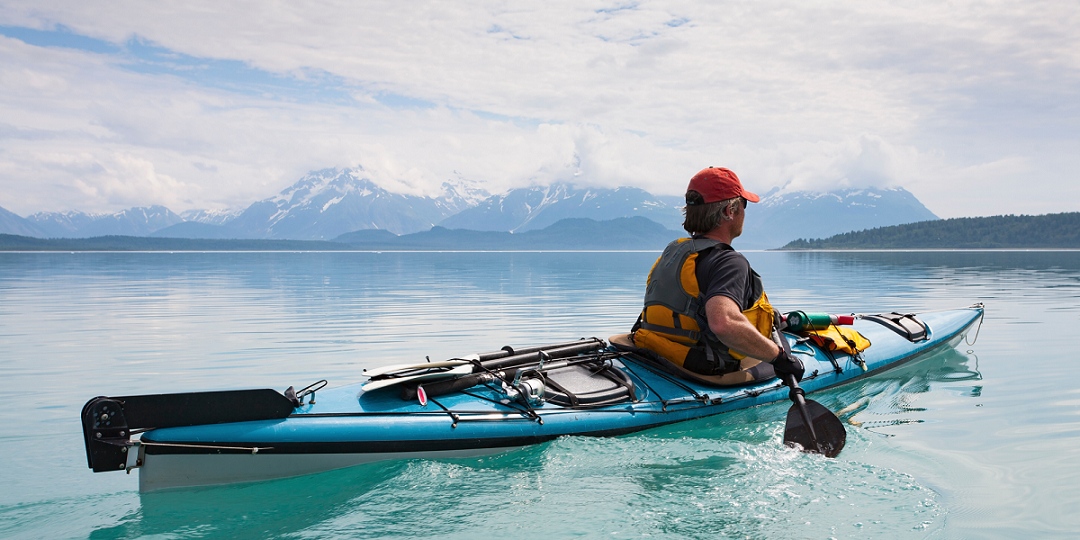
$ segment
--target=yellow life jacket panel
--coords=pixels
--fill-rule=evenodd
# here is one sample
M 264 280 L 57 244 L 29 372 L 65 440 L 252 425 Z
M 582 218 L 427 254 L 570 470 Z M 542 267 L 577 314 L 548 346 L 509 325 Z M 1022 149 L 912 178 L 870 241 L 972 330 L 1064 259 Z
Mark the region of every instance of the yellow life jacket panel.
M 850 327 L 831 325 L 823 330 L 809 330 L 801 333 L 823 349 L 832 352 L 837 351 L 855 356 L 870 346 L 871 342 L 856 330 Z
M 771 339 L 775 321 L 774 309 L 770 303 L 766 294 L 763 290 L 761 295 L 750 308 L 742 312 L 747 318 L 762 335 Z M 733 357 L 740 360 L 747 356 L 729 348 L 729 353 Z M 756 280 L 760 278 L 755 274 Z
M 719 246 L 730 249 L 727 245 L 714 240 L 699 238 L 682 238 L 671 243 L 657 260 L 649 274 L 645 295 L 644 308 L 633 330 L 634 345 L 653 351 L 679 366 L 694 372 L 707 375 L 721 374 L 739 369 L 739 360 L 747 356 L 724 346 L 709 328 L 705 314 L 705 307 L 696 273 L 698 256 L 702 251 Z M 755 290 L 762 291 L 755 303 L 743 313 L 764 337 L 771 337 L 774 321 L 774 312 L 761 286 L 759 276 L 753 272 Z

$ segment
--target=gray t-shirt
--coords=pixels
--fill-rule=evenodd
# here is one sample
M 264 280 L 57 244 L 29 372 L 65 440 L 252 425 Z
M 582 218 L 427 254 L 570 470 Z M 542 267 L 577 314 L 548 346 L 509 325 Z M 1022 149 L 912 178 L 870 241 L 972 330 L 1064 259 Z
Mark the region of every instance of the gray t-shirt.
M 712 297 L 723 295 L 735 301 L 741 311 L 751 308 L 763 292 L 760 276 L 753 270 L 745 257 L 726 244 L 721 243 L 715 247 L 700 253 L 697 260 L 696 273 L 703 301 L 707 302 Z

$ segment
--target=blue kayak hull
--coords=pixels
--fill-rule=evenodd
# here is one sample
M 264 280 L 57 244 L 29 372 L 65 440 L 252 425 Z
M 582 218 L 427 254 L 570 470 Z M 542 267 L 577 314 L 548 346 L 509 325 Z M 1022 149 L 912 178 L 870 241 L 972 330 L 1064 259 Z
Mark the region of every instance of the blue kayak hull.
M 577 408 L 548 403 L 525 409 L 517 402 L 503 403 L 507 399 L 495 386 L 481 386 L 431 399 L 427 404 L 403 400 L 398 388 L 385 388 L 365 393 L 360 384 L 318 391 L 316 403 L 299 406 L 287 418 L 154 429 L 143 434 L 132 464 L 140 467 L 140 490 L 147 491 L 192 486 L 255 481 L 306 474 L 390 459 L 432 458 L 476 456 L 544 442 L 566 435 L 613 436 L 789 399 L 788 390 L 776 378 L 747 386 L 717 388 L 678 379 L 630 355 L 613 360 L 614 366 L 627 374 L 634 385 L 633 400 L 608 406 Z M 858 361 L 845 354 L 830 355 L 807 343 L 786 335 L 807 369 L 801 388 L 810 393 L 861 379 L 920 358 L 940 348 L 955 346 L 982 316 L 981 306 L 918 315 L 929 329 L 927 339 L 914 343 L 882 325 L 859 319 L 854 327 L 873 343 Z

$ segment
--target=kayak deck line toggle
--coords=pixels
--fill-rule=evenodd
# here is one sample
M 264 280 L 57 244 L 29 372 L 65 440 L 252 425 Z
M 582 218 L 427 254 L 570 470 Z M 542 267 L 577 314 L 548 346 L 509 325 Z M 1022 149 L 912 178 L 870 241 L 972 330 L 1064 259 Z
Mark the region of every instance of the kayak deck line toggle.
M 288 387 L 283 395 L 296 407 L 300 407 L 304 405 L 304 398 L 310 394 L 311 398 L 307 404 L 312 405 L 316 404 L 315 397 L 315 392 L 327 386 L 328 382 L 325 378 L 309 385 L 298 392 L 295 391 L 293 386 Z

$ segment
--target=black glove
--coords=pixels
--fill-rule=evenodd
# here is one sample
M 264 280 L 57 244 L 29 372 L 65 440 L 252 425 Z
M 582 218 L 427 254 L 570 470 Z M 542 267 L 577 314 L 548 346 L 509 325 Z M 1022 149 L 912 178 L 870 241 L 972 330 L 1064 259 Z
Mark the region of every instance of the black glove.
M 781 377 L 789 374 L 793 376 L 797 381 L 801 381 L 805 372 L 804 366 L 802 362 L 781 348 L 780 352 L 772 361 L 773 368 L 777 375 Z

